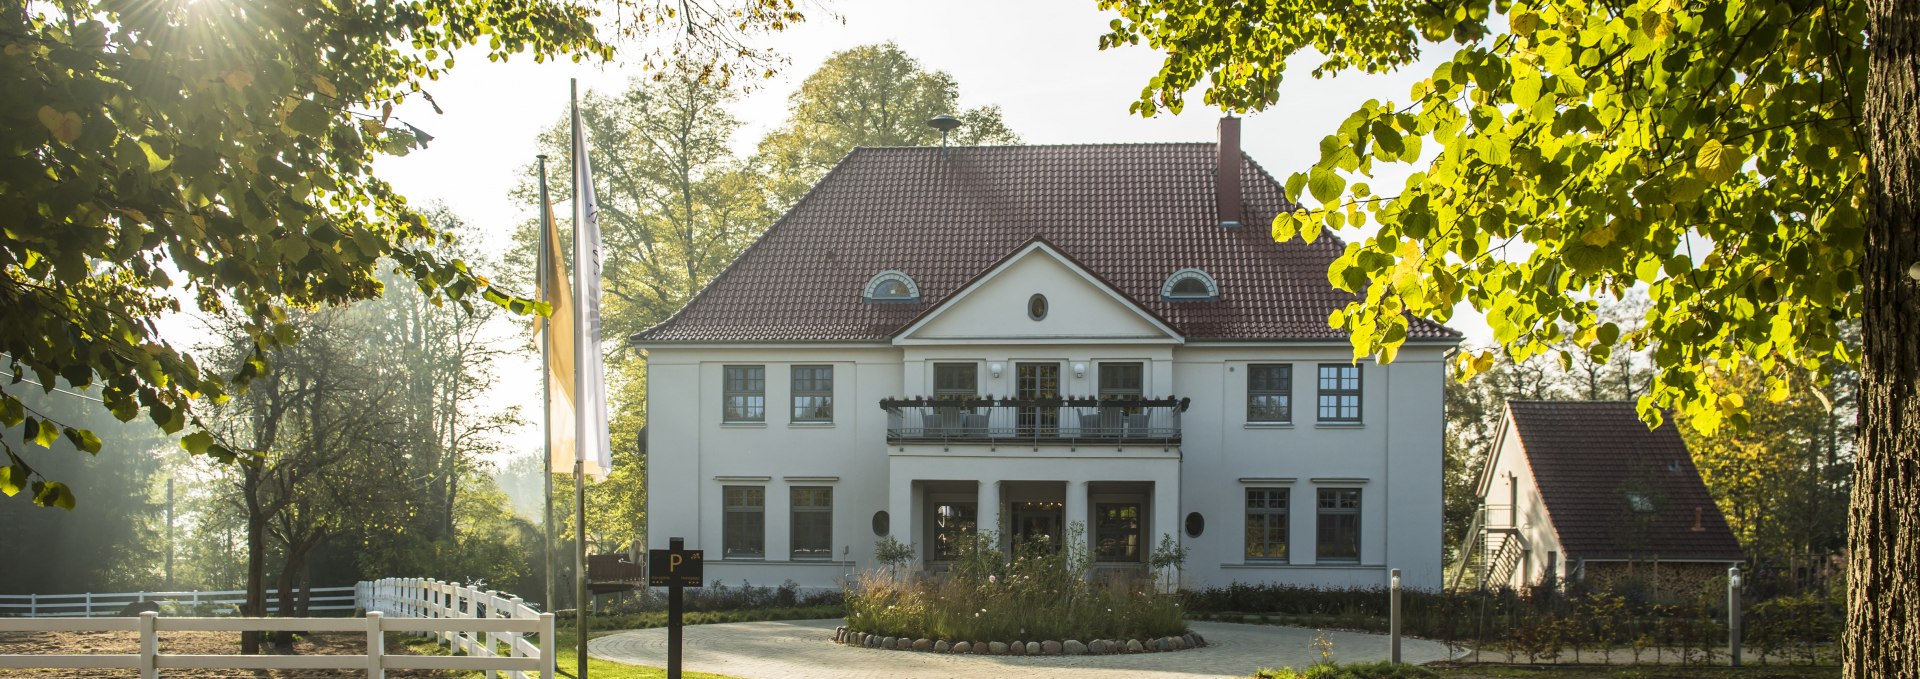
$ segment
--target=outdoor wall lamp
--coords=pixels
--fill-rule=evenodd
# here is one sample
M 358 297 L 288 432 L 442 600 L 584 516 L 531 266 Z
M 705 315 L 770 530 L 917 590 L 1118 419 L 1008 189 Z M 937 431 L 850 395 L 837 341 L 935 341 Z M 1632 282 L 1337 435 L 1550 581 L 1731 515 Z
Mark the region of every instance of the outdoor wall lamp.
M 1087 370 L 1087 364 L 1083 362 L 1077 362 L 1072 364 L 1072 369 L 1075 377 L 1080 378 L 1084 377 Z
M 1004 368 L 1004 364 L 996 362 L 994 363 L 990 363 L 988 367 L 992 377 L 997 378 L 1001 376 Z

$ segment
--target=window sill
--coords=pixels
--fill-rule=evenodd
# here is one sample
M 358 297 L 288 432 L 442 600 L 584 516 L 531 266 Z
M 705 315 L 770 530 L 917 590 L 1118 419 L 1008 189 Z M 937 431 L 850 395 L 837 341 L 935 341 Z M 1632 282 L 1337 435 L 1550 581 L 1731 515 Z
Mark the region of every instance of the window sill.
M 1360 429 L 1365 427 L 1365 422 L 1315 422 L 1315 429 Z
M 1220 564 L 1220 568 L 1237 569 L 1267 569 L 1293 567 L 1288 561 L 1249 561 L 1251 562 L 1233 563 L 1224 563 Z
M 1245 423 L 1244 427 L 1248 429 L 1293 429 L 1295 425 L 1291 422 L 1255 422 L 1251 421 Z
M 720 427 L 725 428 L 766 428 L 767 424 L 763 421 L 758 422 L 746 421 L 724 421 L 720 423 Z
M 727 556 L 722 558 L 722 561 L 733 562 L 742 562 L 759 563 L 767 561 L 764 557 L 728 556 Z
M 790 421 L 787 426 L 790 428 L 813 429 L 830 429 L 835 427 L 836 423 L 832 421 Z
M 1272 562 L 1221 563 L 1220 567 L 1226 569 L 1277 569 L 1281 568 L 1298 569 L 1380 569 L 1386 566 L 1378 564 L 1364 564 L 1357 562 L 1321 562 L 1310 564 L 1297 564 L 1276 561 Z

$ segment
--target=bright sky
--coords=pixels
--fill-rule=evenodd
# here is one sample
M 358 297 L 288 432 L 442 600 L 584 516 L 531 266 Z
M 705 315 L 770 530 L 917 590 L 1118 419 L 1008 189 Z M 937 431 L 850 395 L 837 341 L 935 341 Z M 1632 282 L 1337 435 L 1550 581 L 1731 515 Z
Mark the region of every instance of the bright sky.
M 1128 106 L 1160 64 L 1158 53 L 1142 46 L 1101 52 L 1096 41 L 1113 17 L 1096 10 L 1090 0 L 1069 3 L 992 0 L 957 3 L 906 2 L 898 0 L 839 0 L 830 7 L 845 23 L 819 16 L 768 41 L 793 59 L 784 72 L 738 102 L 733 111 L 745 124 L 734 143 L 744 153 L 786 117 L 787 96 L 833 52 L 863 44 L 894 41 L 928 68 L 947 71 L 959 82 L 962 106 L 1000 105 L 1008 125 L 1031 144 L 1132 142 L 1213 141 L 1218 113 L 1201 107 L 1197 90 L 1186 114 L 1145 119 L 1128 114 Z M 490 247 L 504 247 L 513 226 L 532 213 L 508 199 L 521 168 L 533 162 L 536 134 L 566 115 L 569 78 L 579 78 L 581 90 L 619 91 L 636 72 L 613 65 L 535 64 L 529 57 L 498 65 L 473 52 L 462 56 L 452 75 L 429 89 L 445 113 L 436 115 L 424 102 L 411 101 L 395 114 L 435 136 L 429 148 L 406 157 L 382 160 L 377 171 L 417 204 L 440 199 L 488 236 Z M 1318 159 L 1318 142 L 1363 102 L 1372 98 L 1405 100 L 1410 87 L 1451 51 L 1442 49 L 1428 55 L 1428 62 L 1394 75 L 1317 81 L 1308 76 L 1311 62 L 1297 62 L 1275 108 L 1248 117 L 1243 124 L 1243 148 L 1281 180 Z M 497 366 L 496 405 L 520 405 L 527 420 L 538 424 L 539 375 L 532 355 Z M 1481 343 L 1490 335 L 1482 321 L 1457 317 L 1453 325 Z M 538 455 L 539 435 L 531 426 L 509 445 Z M 1398 186 L 1402 172 L 1373 181 L 1380 188 Z

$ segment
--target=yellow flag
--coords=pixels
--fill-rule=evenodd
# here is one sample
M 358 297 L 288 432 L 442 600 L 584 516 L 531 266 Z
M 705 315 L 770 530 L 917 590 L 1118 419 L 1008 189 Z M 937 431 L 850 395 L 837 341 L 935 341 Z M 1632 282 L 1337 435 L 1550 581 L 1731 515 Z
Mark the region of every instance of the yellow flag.
M 544 369 L 547 373 L 547 421 L 549 446 L 552 453 L 552 472 L 572 474 L 575 447 L 574 338 L 573 300 L 566 263 L 550 205 L 543 205 L 545 229 L 543 234 L 540 291 L 541 299 L 551 305 L 551 314 L 546 318 L 534 318 L 534 333 L 547 332 Z

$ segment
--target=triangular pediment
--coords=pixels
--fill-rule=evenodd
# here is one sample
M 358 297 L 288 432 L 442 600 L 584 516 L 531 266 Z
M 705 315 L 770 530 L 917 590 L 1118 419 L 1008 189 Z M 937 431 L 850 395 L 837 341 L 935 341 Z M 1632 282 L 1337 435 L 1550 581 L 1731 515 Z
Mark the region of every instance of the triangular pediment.
M 1058 343 L 1062 342 L 1179 344 L 1185 340 L 1167 324 L 1120 293 L 1068 257 L 1041 240 L 1027 244 L 916 320 L 894 338 L 894 344 L 991 342 L 998 343 Z M 1035 294 L 1044 298 L 1045 313 L 1035 319 L 1031 307 Z

